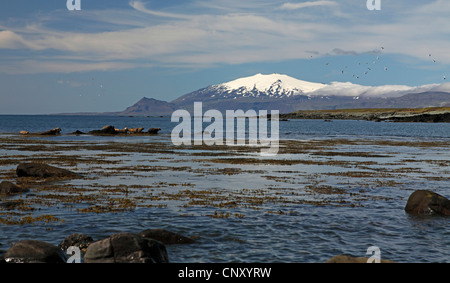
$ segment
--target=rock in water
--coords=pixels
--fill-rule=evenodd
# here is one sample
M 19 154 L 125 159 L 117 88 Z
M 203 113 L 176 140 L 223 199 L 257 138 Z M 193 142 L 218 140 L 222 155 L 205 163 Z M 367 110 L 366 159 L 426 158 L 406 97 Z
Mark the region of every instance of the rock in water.
M 34 240 L 23 240 L 25 241 L 20 241 L 13 245 L 3 256 L 4 260 L 8 263 L 65 263 L 66 259 L 65 254 L 57 247 L 48 243 L 40 241 Z
M 61 129 L 60 128 L 56 128 L 45 132 L 40 133 L 40 135 L 59 135 L 61 133 Z
M 89 134 L 98 135 L 115 135 L 117 134 L 116 130 L 114 126 L 109 125 L 104 127 L 100 130 L 94 130 L 89 132 Z
M 411 194 L 409 198 L 405 207 L 405 210 L 407 213 L 419 215 L 427 214 L 450 215 L 450 200 L 438 194 L 428 190 L 417 190 Z
M 150 128 L 148 131 L 149 134 L 154 134 L 154 135 L 158 134 L 158 132 L 162 129 L 158 128 Z
M 38 177 L 42 178 L 57 177 L 80 177 L 80 175 L 65 169 L 63 169 L 48 165 L 40 163 L 22 163 L 17 166 L 16 173 L 18 177 Z
M 112 235 L 108 238 L 90 244 L 86 252 L 84 259 L 85 263 L 169 263 L 167 252 L 165 246 L 156 240 L 144 238 L 138 235 L 130 233 L 120 233 Z
M 9 195 L 22 193 L 28 191 L 28 189 L 23 188 L 12 183 L 13 182 L 6 181 L 4 181 L 0 183 L 0 195 Z
M 148 238 L 153 239 L 159 241 L 164 244 L 168 245 L 173 244 L 184 244 L 193 243 L 194 241 L 193 239 L 185 237 L 179 234 L 175 233 L 162 229 L 149 229 L 143 231 L 138 234 L 144 238 Z

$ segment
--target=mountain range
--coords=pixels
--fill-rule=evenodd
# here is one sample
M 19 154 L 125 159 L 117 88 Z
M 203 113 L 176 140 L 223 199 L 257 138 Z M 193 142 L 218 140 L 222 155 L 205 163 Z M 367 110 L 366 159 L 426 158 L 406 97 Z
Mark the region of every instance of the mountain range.
M 411 108 L 434 107 L 450 107 L 450 83 L 425 85 L 414 87 L 399 85 L 364 86 L 347 82 L 333 82 L 329 84 L 316 83 L 301 80 L 282 74 L 256 75 L 237 79 L 229 82 L 209 86 L 184 95 L 170 102 L 145 97 L 123 111 L 114 114 L 125 116 L 152 116 L 171 115 L 176 109 L 186 109 L 192 113 L 194 102 L 202 102 L 204 112 L 208 109 L 216 109 L 220 111 L 241 109 L 245 111 L 250 109 L 257 110 L 278 110 L 282 113 L 288 113 L 300 110 L 320 110 L 366 108 Z

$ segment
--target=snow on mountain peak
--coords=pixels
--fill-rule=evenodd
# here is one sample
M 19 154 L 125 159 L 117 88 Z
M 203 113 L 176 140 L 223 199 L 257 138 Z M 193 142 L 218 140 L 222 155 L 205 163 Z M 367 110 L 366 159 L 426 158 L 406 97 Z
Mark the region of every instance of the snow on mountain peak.
M 277 95 L 279 96 L 284 95 L 288 96 L 308 93 L 313 92 L 326 86 L 325 84 L 315 83 L 299 80 L 283 74 L 269 74 L 271 75 L 255 74 L 257 75 L 237 79 L 223 84 L 217 85 L 219 87 L 225 88 L 228 92 L 239 91 L 244 94 L 248 92 L 268 93 L 268 95 Z

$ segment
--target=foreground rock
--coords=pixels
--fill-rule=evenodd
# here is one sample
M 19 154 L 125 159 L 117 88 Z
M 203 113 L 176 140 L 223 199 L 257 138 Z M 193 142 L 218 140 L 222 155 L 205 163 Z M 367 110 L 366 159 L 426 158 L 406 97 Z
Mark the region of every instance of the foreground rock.
M 0 183 L 0 195 L 12 195 L 21 193 L 28 192 L 28 189 L 23 188 L 12 183 L 13 182 L 6 181 L 4 181 Z
M 338 255 L 329 259 L 326 263 L 368 263 L 366 262 L 370 259 L 369 258 L 363 257 L 356 257 L 345 255 Z M 380 263 L 396 263 L 393 261 L 380 259 Z
M 40 241 L 34 240 L 25 240 L 15 243 L 3 256 L 4 260 L 8 263 L 65 263 L 66 259 L 65 254 L 57 247 L 48 243 Z
M 408 213 L 418 215 L 425 215 L 423 214 L 431 215 L 435 214 L 440 215 L 450 215 L 450 200 L 438 194 L 428 190 L 418 190 L 413 193 L 410 196 L 405 207 L 405 211 Z
M 144 238 L 147 238 L 156 240 L 162 243 L 167 245 L 176 244 L 187 244 L 196 242 L 192 239 L 186 237 L 179 234 L 162 229 L 149 229 L 141 232 L 138 235 Z
M 52 166 L 40 163 L 22 163 L 17 166 L 16 173 L 18 177 L 37 177 L 41 178 L 58 177 L 80 177 L 80 175 L 68 170 L 59 168 Z
M 82 234 L 74 233 L 63 240 L 58 246 L 61 250 L 66 251 L 70 246 L 78 247 L 82 253 L 86 252 L 89 245 L 95 241 L 89 236 Z
M 165 246 L 161 243 L 155 240 L 142 237 L 138 235 L 130 233 L 119 233 L 113 235 L 108 238 L 90 244 L 86 252 L 84 259 L 85 263 L 169 263 L 167 252 Z

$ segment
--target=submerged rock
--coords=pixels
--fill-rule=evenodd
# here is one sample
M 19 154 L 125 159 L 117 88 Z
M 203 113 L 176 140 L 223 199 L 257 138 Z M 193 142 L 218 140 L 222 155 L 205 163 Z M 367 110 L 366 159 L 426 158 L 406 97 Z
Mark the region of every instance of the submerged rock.
M 188 238 L 179 234 L 162 229 L 149 229 L 143 231 L 138 234 L 139 235 L 144 238 L 147 238 L 156 240 L 162 243 L 167 245 L 174 244 L 187 244 L 195 242 L 192 238 Z
M 142 237 L 138 235 L 130 233 L 119 233 L 113 235 L 108 238 L 90 244 L 86 252 L 84 259 L 85 263 L 169 263 L 167 252 L 165 246 L 161 243 L 155 240 Z
M 34 240 L 25 240 L 15 243 L 3 256 L 5 262 L 10 263 L 65 263 L 66 259 L 65 254 L 57 247 L 48 243 L 40 241 Z
M 405 207 L 405 212 L 412 214 L 421 215 L 426 214 L 431 215 L 435 214 L 442 215 L 450 215 L 450 200 L 438 194 L 428 190 L 417 190 L 411 194 L 409 198 Z
M 7 181 L 4 181 L 0 183 L 0 195 L 9 195 L 22 193 L 30 191 L 29 190 L 16 185 L 11 182 Z
M 42 178 L 55 177 L 80 177 L 80 175 L 68 170 L 59 168 L 52 166 L 40 163 L 22 163 L 17 166 L 16 173 L 18 177 L 38 177 Z

